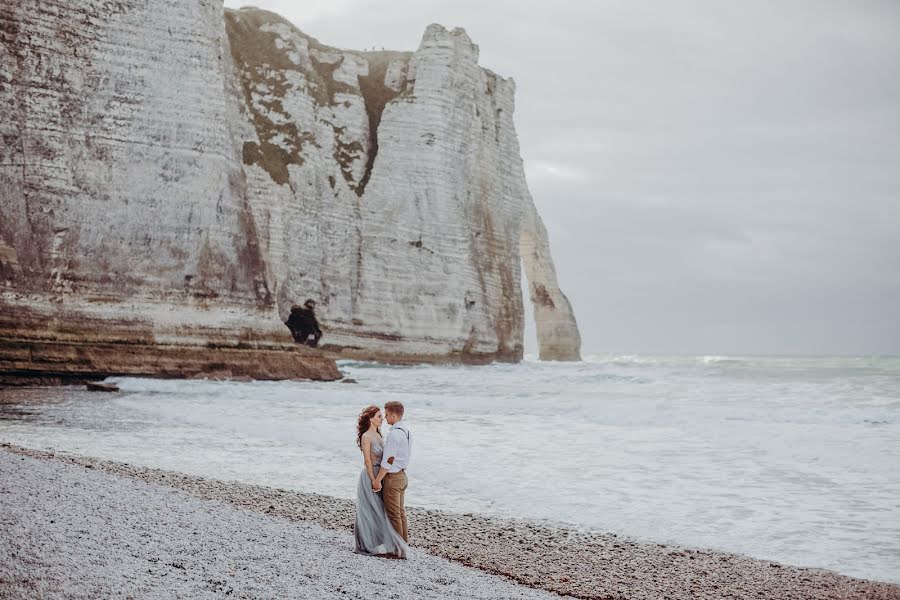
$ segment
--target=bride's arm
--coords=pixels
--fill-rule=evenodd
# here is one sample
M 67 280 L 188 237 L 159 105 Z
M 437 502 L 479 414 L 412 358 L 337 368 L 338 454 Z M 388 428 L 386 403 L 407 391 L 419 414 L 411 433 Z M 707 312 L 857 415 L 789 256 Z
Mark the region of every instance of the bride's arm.
M 371 451 L 371 443 L 369 437 L 362 437 L 362 452 L 363 452 L 366 470 L 371 482 L 375 482 L 375 477 Z

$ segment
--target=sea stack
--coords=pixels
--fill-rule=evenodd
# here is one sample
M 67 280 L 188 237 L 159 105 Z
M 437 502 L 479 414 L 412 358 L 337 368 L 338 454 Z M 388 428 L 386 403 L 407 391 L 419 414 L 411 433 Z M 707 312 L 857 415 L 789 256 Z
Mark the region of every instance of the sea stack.
M 416 52 L 357 52 L 326 47 L 275 14 L 256 9 L 224 10 L 219 2 L 172 0 L 108 3 L 86 0 L 58 3 L 18 0 L 0 9 L 0 370 L 24 376 L 139 374 L 145 375 L 339 378 L 333 357 L 392 361 L 515 361 L 522 358 L 523 310 L 520 263 L 524 262 L 535 310 L 542 359 L 578 359 L 580 341 L 571 308 L 557 284 L 545 231 L 528 192 L 513 123 L 514 83 L 478 66 L 478 48 L 462 30 L 429 25 Z M 324 334 L 321 350 L 297 347 L 283 323 L 293 304 L 314 298 Z

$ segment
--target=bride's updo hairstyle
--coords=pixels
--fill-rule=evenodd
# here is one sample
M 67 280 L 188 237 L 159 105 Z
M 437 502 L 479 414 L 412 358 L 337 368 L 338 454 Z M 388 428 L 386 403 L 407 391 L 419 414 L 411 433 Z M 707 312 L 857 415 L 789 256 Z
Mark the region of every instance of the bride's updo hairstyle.
M 371 419 L 379 413 L 380 409 L 378 406 L 370 405 L 361 412 L 358 419 L 357 432 L 357 445 L 361 448 L 361 440 L 363 435 L 369 428 Z M 379 435 L 381 435 L 379 430 Z

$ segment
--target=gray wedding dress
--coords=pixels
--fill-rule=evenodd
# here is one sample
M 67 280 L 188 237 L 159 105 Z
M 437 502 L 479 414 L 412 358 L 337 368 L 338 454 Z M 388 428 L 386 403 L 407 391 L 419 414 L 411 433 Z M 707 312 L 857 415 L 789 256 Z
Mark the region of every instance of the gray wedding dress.
M 406 559 L 408 547 L 400 535 L 396 532 L 391 524 L 384 507 L 381 494 L 373 491 L 367 471 L 364 466 L 359 478 L 358 483 L 356 506 L 356 519 L 354 529 L 357 552 L 370 555 L 392 554 Z M 371 444 L 371 451 L 375 475 L 378 475 L 383 454 L 383 441 L 379 440 Z

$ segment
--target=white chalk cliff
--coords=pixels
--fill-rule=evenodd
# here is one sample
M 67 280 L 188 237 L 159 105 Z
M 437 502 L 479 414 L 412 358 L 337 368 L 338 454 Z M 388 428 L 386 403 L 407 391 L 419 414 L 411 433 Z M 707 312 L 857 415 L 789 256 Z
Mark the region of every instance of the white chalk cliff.
M 558 287 L 545 231 L 528 192 L 513 123 L 514 83 L 478 66 L 478 49 L 463 31 L 429 25 L 416 52 L 356 52 L 325 47 L 273 13 L 253 9 L 225 12 L 219 1 L 191 0 L 49 2 L 14 0 L 0 9 L 0 369 L 27 369 L 27 360 L 9 349 L 39 340 L 80 344 L 116 343 L 185 348 L 243 350 L 276 352 L 293 347 L 284 322 L 292 304 L 317 299 L 326 354 L 388 360 L 518 360 L 522 356 L 523 312 L 520 264 L 524 264 L 534 305 L 542 359 L 578 359 L 580 341 L 570 305 Z

